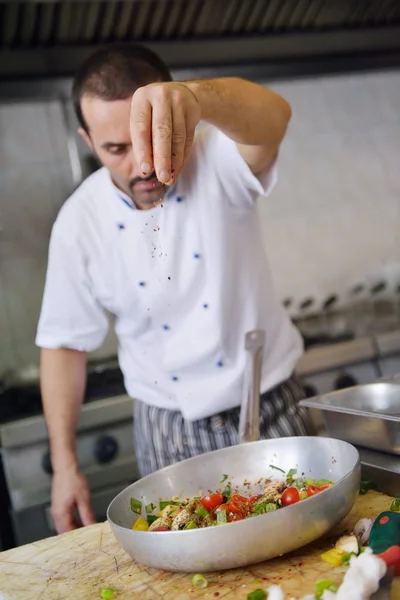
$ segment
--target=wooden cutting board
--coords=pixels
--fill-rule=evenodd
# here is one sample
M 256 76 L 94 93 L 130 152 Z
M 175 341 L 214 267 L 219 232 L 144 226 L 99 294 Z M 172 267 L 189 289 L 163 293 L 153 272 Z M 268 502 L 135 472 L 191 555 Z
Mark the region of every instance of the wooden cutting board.
M 111 587 L 117 590 L 113 600 L 152 600 L 162 598 L 173 600 L 193 600 L 199 598 L 210 600 L 245 600 L 249 592 L 257 588 L 266 588 L 273 584 L 281 585 L 289 598 L 302 596 L 315 591 L 315 584 L 318 579 L 329 578 L 340 584 L 345 568 L 333 568 L 319 559 L 320 553 L 330 548 L 345 530 L 351 530 L 360 518 L 370 516 L 375 517 L 389 507 L 392 499 L 376 492 L 370 492 L 366 495 L 359 497 L 355 506 L 347 518 L 327 536 L 317 542 L 289 555 L 249 567 L 208 575 L 209 585 L 205 590 L 195 590 L 191 583 L 192 575 L 176 574 L 150 569 L 133 562 L 118 545 L 107 523 L 99 524 L 18 548 L 0 554 L 0 600 L 95 600 L 100 598 L 100 592 L 103 587 Z M 400 581 L 395 581 L 391 600 L 400 600 Z

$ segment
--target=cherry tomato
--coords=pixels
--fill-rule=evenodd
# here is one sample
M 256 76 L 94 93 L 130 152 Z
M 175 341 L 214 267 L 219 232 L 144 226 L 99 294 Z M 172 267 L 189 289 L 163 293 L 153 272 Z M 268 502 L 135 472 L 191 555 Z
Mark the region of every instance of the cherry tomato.
M 250 511 L 250 503 L 248 498 L 243 497 L 239 495 L 235 495 L 231 497 L 231 498 L 228 504 L 228 508 L 229 512 L 242 517 L 246 516 Z
M 326 483 L 318 487 L 319 491 L 322 491 L 331 487 L 332 484 L 328 483 Z
M 313 485 L 309 485 L 306 490 L 307 496 L 310 497 L 316 494 L 320 491 L 320 488 L 317 487 Z
M 256 502 L 259 496 L 258 495 L 254 495 L 250 497 L 249 500 L 250 505 L 254 505 Z
M 164 526 L 160 526 L 152 530 L 153 531 L 155 532 L 170 531 L 170 529 L 168 527 Z
M 244 519 L 244 516 L 237 514 L 230 514 L 228 517 L 228 522 L 232 522 L 239 521 Z
M 296 489 L 298 488 L 290 487 L 283 492 L 282 497 L 282 502 L 284 506 L 288 506 L 298 502 L 300 500 L 300 496 L 299 491 Z
M 211 494 L 201 499 L 201 502 L 204 508 L 210 512 L 222 504 L 224 500 L 222 494 L 216 493 L 215 494 Z

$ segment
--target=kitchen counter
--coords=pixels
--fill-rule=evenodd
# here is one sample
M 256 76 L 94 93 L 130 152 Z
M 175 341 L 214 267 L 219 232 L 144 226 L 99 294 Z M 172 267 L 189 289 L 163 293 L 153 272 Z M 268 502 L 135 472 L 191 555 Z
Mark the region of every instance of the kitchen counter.
M 208 575 L 209 585 L 205 590 L 195 590 L 191 583 L 192 575 L 169 573 L 147 568 L 133 562 L 118 545 L 107 523 L 99 524 L 18 548 L 0 554 L 0 600 L 94 600 L 100 597 L 101 587 L 113 587 L 116 591 L 113 600 L 153 600 L 159 598 L 174 600 L 206 599 L 245 600 L 249 592 L 257 588 L 266 588 L 274 584 L 281 585 L 286 593 L 286 598 L 298 598 L 315 591 L 315 581 L 330 577 L 336 584 L 341 582 L 345 568 L 335 568 L 320 560 L 320 554 L 331 547 L 346 530 L 351 530 L 361 517 L 376 516 L 390 506 L 391 498 L 376 492 L 370 492 L 364 496 L 359 496 L 353 509 L 346 519 L 326 536 L 318 541 L 289 555 L 245 568 Z M 400 600 L 400 581 L 395 580 L 391 600 Z

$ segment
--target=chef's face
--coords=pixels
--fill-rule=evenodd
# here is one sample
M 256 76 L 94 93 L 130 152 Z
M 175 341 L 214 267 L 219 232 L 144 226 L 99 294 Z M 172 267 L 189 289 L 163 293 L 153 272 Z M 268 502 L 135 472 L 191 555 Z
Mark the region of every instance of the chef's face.
M 80 135 L 95 153 L 103 165 L 108 169 L 115 184 L 124 192 L 129 195 L 139 209 L 148 209 L 160 203 L 164 196 L 166 189 L 157 179 L 154 172 L 146 177 L 142 176 L 141 172 L 134 160 L 130 132 L 130 113 L 131 99 L 111 101 L 105 101 L 99 98 L 87 96 L 83 96 L 81 103 L 82 112 L 89 131 L 79 129 Z

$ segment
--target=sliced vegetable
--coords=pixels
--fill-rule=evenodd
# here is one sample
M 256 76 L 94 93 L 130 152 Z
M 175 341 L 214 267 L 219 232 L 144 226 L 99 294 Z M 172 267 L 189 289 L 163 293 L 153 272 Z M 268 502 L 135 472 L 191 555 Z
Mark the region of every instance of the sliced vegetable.
M 140 515 L 141 514 L 142 506 L 142 502 L 134 498 L 131 498 L 130 501 L 130 505 L 132 512 L 133 512 Z
M 325 591 L 329 591 L 335 593 L 338 589 L 338 587 L 340 587 L 335 584 L 329 579 L 323 579 L 325 580 L 321 580 L 316 583 L 316 600 L 320 600 L 322 598 L 323 594 Z
M 400 512 L 400 498 L 399 496 L 395 498 L 391 504 L 390 509 L 391 511 L 396 512 Z
M 198 528 L 196 524 L 192 521 L 190 521 L 185 525 L 183 529 L 185 530 L 196 529 Z
M 139 516 L 136 520 L 132 527 L 132 530 L 141 531 L 146 531 L 149 529 L 149 525 L 148 521 Z
M 195 514 L 200 517 L 203 518 L 207 517 L 209 514 L 208 510 L 202 505 L 201 505 L 195 510 Z
M 269 467 L 273 469 L 277 470 L 285 474 L 285 471 L 282 469 L 274 465 L 270 464 Z
M 242 518 L 246 517 L 250 513 L 251 507 L 250 503 L 249 498 L 244 497 L 237 494 L 234 494 L 231 498 L 227 506 L 229 512 Z
M 218 510 L 216 514 L 217 514 L 217 524 L 222 524 L 227 523 L 227 515 L 226 510 Z
M 333 566 L 340 566 L 342 563 L 342 558 L 345 553 L 336 549 L 337 548 L 334 548 L 320 555 L 320 558 L 325 562 Z
M 258 514 L 262 514 L 275 511 L 277 510 L 277 505 L 273 503 L 260 503 L 255 505 L 253 509 L 254 513 Z
M 350 560 L 352 556 L 357 556 L 357 554 L 353 552 L 352 552 L 345 554 L 342 558 L 342 564 L 347 565 L 351 564 L 350 563 Z
M 358 555 L 359 551 L 358 541 L 355 535 L 351 535 L 347 536 L 343 536 L 337 540 L 335 547 L 337 550 L 341 551 L 346 554 L 351 553 Z
M 231 488 L 229 485 L 223 490 L 222 494 L 224 498 L 225 502 L 229 502 L 230 499 L 232 494 L 231 492 Z
M 318 487 L 319 491 L 323 491 L 333 486 L 332 485 L 331 483 L 325 483 Z
M 359 495 L 364 495 L 370 490 L 375 490 L 376 488 L 376 484 L 370 481 L 366 481 L 368 480 L 364 481 L 361 481 L 360 489 L 359 493 L 361 494 Z
M 267 594 L 264 590 L 260 589 L 256 589 L 247 595 L 247 600 L 266 600 L 267 596 Z
M 211 494 L 201 499 L 201 503 L 206 510 L 210 512 L 215 509 L 224 502 L 224 498 L 222 494 L 218 493 L 214 493 L 216 494 Z
M 110 587 L 105 587 L 107 588 L 102 588 L 100 596 L 102 599 L 103 600 L 111 600 L 113 597 L 115 593 L 115 591 L 114 589 Z
M 315 495 L 321 490 L 316 486 L 312 485 L 308 485 L 306 489 L 307 498 Z
M 300 494 L 296 487 L 289 487 L 283 492 L 282 497 L 282 502 L 284 506 L 288 506 L 298 502 L 300 499 Z
M 355 527 L 353 532 L 357 539 L 359 544 L 362 546 L 368 543 L 371 530 L 374 523 L 374 518 L 371 517 L 367 518 L 363 518 L 358 521 Z
M 228 475 L 227 474 L 223 474 L 223 476 L 221 480 L 220 479 L 220 483 L 224 483 L 228 478 Z
M 313 479 L 309 478 L 305 479 L 305 484 L 308 485 L 315 485 L 315 481 Z
M 147 505 L 146 504 L 145 509 L 146 513 L 149 514 L 153 512 L 156 508 L 156 505 L 155 505 L 151 503 Z
M 155 520 L 157 520 L 158 517 L 155 515 L 148 515 L 147 517 L 147 521 L 150 526 Z
M 324 479 L 320 479 L 316 481 L 315 484 L 316 487 L 319 487 L 325 484 L 330 484 L 330 482 L 328 480 Z
M 208 582 L 206 578 L 201 574 L 197 574 L 193 576 L 192 581 L 193 586 L 198 589 L 203 589 L 207 587 L 208 586 Z
M 160 501 L 159 506 L 160 504 L 160 511 L 164 510 L 167 506 L 182 506 L 185 504 L 182 502 L 175 501 L 169 500 L 165 500 L 167 501 Z
M 300 493 L 300 500 L 305 500 L 308 496 L 306 490 L 301 490 Z

